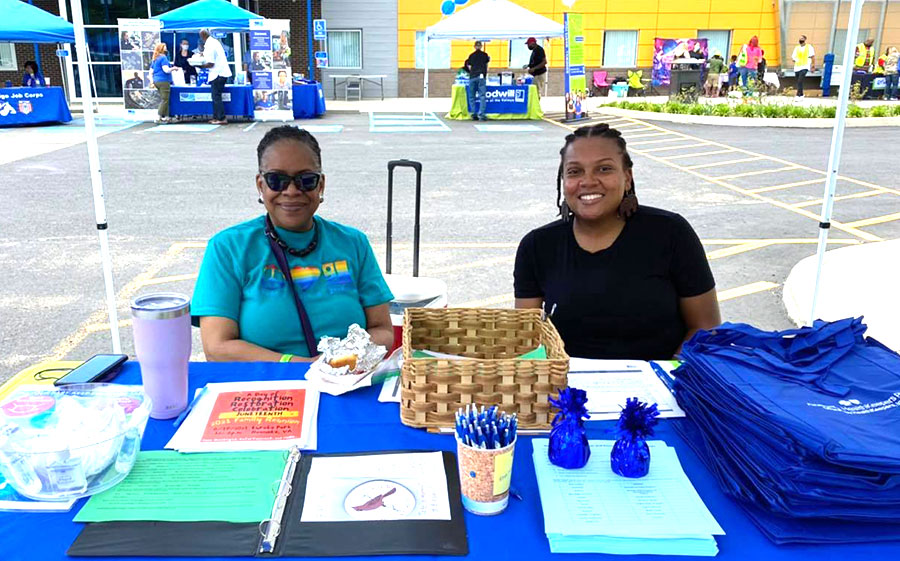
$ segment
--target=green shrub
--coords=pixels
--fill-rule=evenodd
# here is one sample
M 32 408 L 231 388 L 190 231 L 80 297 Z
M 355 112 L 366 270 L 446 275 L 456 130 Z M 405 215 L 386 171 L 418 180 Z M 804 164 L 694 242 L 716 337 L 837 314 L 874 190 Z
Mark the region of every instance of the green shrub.
M 692 115 L 709 115 L 710 111 L 709 106 L 697 103 L 696 104 L 692 104 L 688 106 L 688 113 Z
M 734 115 L 741 117 L 754 117 L 759 115 L 759 107 L 755 105 L 749 104 L 743 104 L 735 107 Z
M 722 117 L 726 117 L 730 115 L 731 109 L 728 104 L 717 104 L 712 107 L 712 115 Z
M 890 111 L 892 116 L 900 116 L 900 104 L 893 104 Z
M 790 118 L 801 118 L 814 117 L 819 115 L 814 115 L 814 109 L 818 109 L 818 107 L 810 107 L 809 110 L 801 106 L 790 106 L 786 116 Z
M 766 118 L 776 118 L 782 116 L 780 111 L 781 107 L 777 105 L 770 104 L 760 105 L 760 111 L 762 116 Z
M 684 114 L 688 113 L 688 105 L 682 103 L 674 102 L 669 101 L 663 105 L 663 112 L 673 114 Z
M 835 118 L 836 114 L 836 107 L 820 107 L 823 111 L 823 115 L 822 116 L 826 118 Z
M 870 108 L 869 116 L 874 117 L 885 117 L 889 116 L 890 111 L 890 107 L 886 105 L 881 105 Z
M 663 108 L 663 104 L 659 103 L 652 103 L 650 104 L 649 105 L 649 110 L 653 112 L 657 112 L 658 113 L 663 111 L 662 106 Z
M 866 113 L 865 109 L 855 104 L 849 104 L 847 112 L 847 118 L 856 118 L 865 117 Z

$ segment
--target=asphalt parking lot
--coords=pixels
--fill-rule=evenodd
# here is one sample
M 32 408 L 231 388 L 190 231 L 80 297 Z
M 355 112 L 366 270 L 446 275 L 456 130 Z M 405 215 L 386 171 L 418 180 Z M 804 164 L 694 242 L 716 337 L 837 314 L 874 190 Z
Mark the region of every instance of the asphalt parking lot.
M 421 275 L 443 278 L 449 285 L 451 306 L 512 306 L 512 270 L 516 244 L 527 231 L 555 219 L 555 174 L 566 127 L 554 122 L 500 123 L 479 131 L 475 123 L 434 119 L 418 124 L 391 115 L 330 114 L 323 119 L 296 123 L 310 127 L 321 143 L 327 184 L 321 215 L 366 231 L 380 260 L 384 260 L 387 161 L 406 157 L 423 163 L 423 195 Z M 611 124 L 624 130 L 634 161 L 639 202 L 679 212 L 689 220 L 703 241 L 716 278 L 724 319 L 775 329 L 791 327 L 782 305 L 780 288 L 794 263 L 814 253 L 819 209 L 830 140 L 830 130 L 732 128 L 667 124 L 609 117 Z M 221 229 L 260 214 L 254 184 L 256 144 L 273 122 L 209 128 L 159 128 L 146 123 L 114 131 L 99 139 L 124 352 L 132 353 L 128 303 L 137 294 L 158 290 L 191 293 L 207 239 Z M 0 380 L 44 359 L 82 360 L 109 349 L 103 286 L 85 146 L 81 144 L 0 164 L 0 183 L 6 203 L 0 207 Z M 900 233 L 900 183 L 890 148 L 899 136 L 896 128 L 847 129 L 831 247 L 899 237 Z M 394 273 L 412 271 L 413 172 L 400 170 L 395 180 L 394 223 Z M 36 142 L 45 131 L 1 131 L 0 142 Z M 195 336 L 194 359 L 202 360 L 199 338 Z

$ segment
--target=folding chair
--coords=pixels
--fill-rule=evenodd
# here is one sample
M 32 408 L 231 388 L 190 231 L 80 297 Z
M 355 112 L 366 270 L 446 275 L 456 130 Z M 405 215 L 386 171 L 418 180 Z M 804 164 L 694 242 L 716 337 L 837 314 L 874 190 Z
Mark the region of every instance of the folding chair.
M 606 88 L 607 93 L 610 85 L 607 81 L 608 71 L 593 71 L 592 91 L 591 92 L 593 96 L 593 90 L 596 88 L 598 95 L 603 95 L 603 88 Z
M 628 70 L 627 73 L 628 78 L 627 80 L 629 88 L 629 94 L 632 94 L 631 90 L 644 96 L 644 89 L 645 87 L 642 81 L 643 70 Z
M 359 77 L 351 76 L 346 79 L 345 88 L 345 101 L 347 101 L 351 92 L 355 94 L 356 100 L 361 101 L 362 79 Z

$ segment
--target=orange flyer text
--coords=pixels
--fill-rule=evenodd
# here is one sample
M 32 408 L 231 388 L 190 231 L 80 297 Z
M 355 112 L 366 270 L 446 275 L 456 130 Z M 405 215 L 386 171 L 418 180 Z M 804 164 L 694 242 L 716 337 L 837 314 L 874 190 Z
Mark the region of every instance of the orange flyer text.
M 201 440 L 203 442 L 287 440 L 301 438 L 305 389 L 290 389 L 288 390 L 271 390 L 224 392 L 218 395 Z

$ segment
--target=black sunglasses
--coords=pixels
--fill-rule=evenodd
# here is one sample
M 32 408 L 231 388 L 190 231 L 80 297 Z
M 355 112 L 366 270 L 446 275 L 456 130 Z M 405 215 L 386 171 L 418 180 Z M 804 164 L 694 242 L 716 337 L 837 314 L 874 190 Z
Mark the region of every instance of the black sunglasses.
M 309 192 L 315 190 L 319 185 L 322 175 L 322 173 L 308 171 L 292 175 L 276 172 L 266 172 L 262 174 L 267 186 L 273 191 L 277 192 L 281 192 L 287 189 L 292 182 L 300 191 Z

